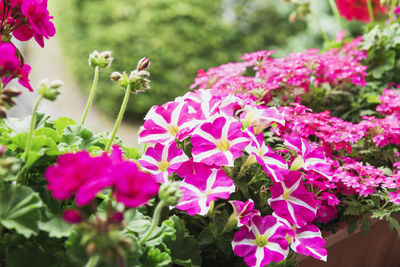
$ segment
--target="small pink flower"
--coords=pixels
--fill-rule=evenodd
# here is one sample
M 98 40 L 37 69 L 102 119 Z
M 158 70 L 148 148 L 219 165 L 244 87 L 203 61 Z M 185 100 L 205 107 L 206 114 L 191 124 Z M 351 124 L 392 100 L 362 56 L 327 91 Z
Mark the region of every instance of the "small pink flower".
M 284 181 L 277 183 L 270 187 L 270 189 L 272 196 L 268 201 L 272 209 L 279 215 L 287 219 L 290 223 L 301 227 L 315 218 L 316 212 L 316 204 L 311 194 L 307 190 L 303 184 L 302 179 L 302 173 L 297 171 L 289 171 L 286 176 Z
M 182 140 L 188 136 L 197 124 L 194 121 L 194 114 L 189 113 L 189 104 L 183 101 L 179 102 L 170 102 L 166 103 L 161 106 L 153 106 L 145 117 L 145 121 L 141 129 L 138 142 L 141 143 L 155 143 L 168 144 L 176 140 Z
M 210 208 L 211 203 L 219 198 L 224 199 L 228 199 L 231 193 L 235 191 L 235 187 L 231 178 L 226 176 L 223 170 L 217 169 L 204 168 L 200 166 L 200 168 L 195 171 L 196 175 L 186 177 L 181 183 L 182 196 L 176 208 L 181 210 L 185 210 L 188 214 L 192 216 L 196 214 L 202 215 L 206 215 Z
M 400 204 L 400 190 L 395 191 L 397 192 L 389 192 L 389 198 L 390 202 L 391 202 L 398 205 Z
M 272 262 L 279 262 L 285 259 L 288 253 L 288 243 L 285 238 L 287 230 L 285 226 L 278 222 L 276 218 L 270 215 L 264 216 L 266 217 L 256 216 L 252 217 L 250 229 L 243 225 L 235 235 L 232 244 L 233 250 L 236 255 L 244 258 L 245 263 L 249 266 L 253 266 L 260 267 L 265 266 Z
M 317 214 L 317 221 L 321 223 L 327 223 L 333 219 L 337 218 L 337 208 L 333 206 L 325 205 L 321 205 L 318 207 Z
M 65 221 L 71 224 L 76 224 L 81 222 L 84 220 L 84 216 L 80 211 L 73 209 L 68 209 L 64 211 L 62 216 Z
M 187 162 L 188 158 L 182 150 L 177 148 L 177 144 L 174 142 L 168 145 L 157 144 L 153 147 L 149 147 L 146 151 L 144 156 L 138 161 L 141 165 L 143 169 L 155 175 L 157 182 L 162 183 L 166 183 L 168 180 L 169 175 L 170 175 L 180 167 L 182 163 Z
M 261 215 L 259 211 L 254 209 L 254 204 L 253 200 L 250 199 L 245 202 L 235 200 L 230 202 L 232 205 L 233 209 L 233 213 L 237 220 L 238 221 L 237 226 L 240 227 L 248 224 L 254 216 L 259 215 Z
M 20 64 L 18 57 L 16 55 L 16 49 L 12 44 L 8 43 L 0 43 L 0 77 L 3 76 L 10 76 L 14 75 L 18 72 Z
M 225 117 L 218 117 L 212 121 L 214 122 L 205 122 L 195 129 L 191 138 L 191 142 L 193 146 L 192 153 L 195 162 L 202 162 L 209 165 L 228 166 L 234 166 L 234 160 L 242 155 L 242 151 L 250 142 L 246 134 L 241 131 L 241 122 L 232 121 Z

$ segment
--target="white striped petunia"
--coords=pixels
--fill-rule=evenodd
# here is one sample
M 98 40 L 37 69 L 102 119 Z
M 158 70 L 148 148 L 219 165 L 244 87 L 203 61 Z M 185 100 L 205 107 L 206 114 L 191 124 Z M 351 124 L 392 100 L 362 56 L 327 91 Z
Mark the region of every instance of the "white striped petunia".
M 189 113 L 189 103 L 182 101 L 180 102 L 168 102 L 160 106 L 153 106 L 144 118 L 145 120 L 144 125 L 141 127 L 138 142 L 141 143 L 160 143 L 165 144 L 173 142 L 175 140 L 182 140 L 188 136 L 197 125 L 196 121 L 194 119 L 195 114 Z
M 197 91 L 191 92 L 186 93 L 184 96 L 176 98 L 176 101 L 185 101 L 189 103 L 191 109 L 195 115 L 196 120 L 208 120 L 214 116 L 219 114 L 219 107 L 221 103 L 221 97 L 218 95 L 212 95 L 211 90 L 205 89 L 198 89 Z
M 252 218 L 257 215 L 260 215 L 260 212 L 258 210 L 254 209 L 254 204 L 253 200 L 250 199 L 245 202 L 239 201 L 237 200 L 229 201 L 233 208 L 233 214 L 230 216 L 236 218 L 238 227 L 245 226 L 243 225 L 249 226 Z
M 271 215 L 268 215 L 264 217 L 258 216 L 254 216 L 251 221 L 251 225 L 248 229 L 246 226 L 242 226 L 239 231 L 235 235 L 232 244 L 233 250 L 236 255 L 244 258 L 245 263 L 249 266 L 261 267 L 267 265 L 272 262 L 279 262 L 285 259 L 288 253 L 288 243 L 285 238 L 287 232 L 286 228 L 283 224 L 279 223 L 277 219 Z
M 293 170 L 297 170 L 301 168 L 305 170 L 312 170 L 319 173 L 329 179 L 333 178 L 330 171 L 331 164 L 329 164 L 322 150 L 316 147 L 309 143 L 304 139 L 300 137 L 289 137 L 283 142 L 289 149 L 294 150 L 298 153 L 298 157 L 293 161 L 291 168 Z
M 288 228 L 288 233 L 286 238 L 290 244 L 290 248 L 300 254 L 313 257 L 319 260 L 327 261 L 327 250 L 324 248 L 326 244 L 325 240 L 323 239 L 320 231 L 318 227 L 311 223 L 309 223 L 304 226 L 299 228 L 294 225 L 290 224 L 287 220 L 281 217 L 275 213 L 273 213 L 274 218 L 275 217 Z
M 265 172 L 269 174 L 273 179 L 274 182 L 282 181 L 284 178 L 284 174 L 288 171 L 288 167 L 287 163 L 284 158 L 279 155 L 273 151 L 273 149 L 268 146 L 264 144 L 264 137 L 263 133 L 259 133 L 256 137 L 254 133 L 254 129 L 251 127 L 247 129 L 247 133 L 251 140 L 251 143 L 244 150 L 250 155 L 248 161 L 256 160 L 263 168 Z
M 251 105 L 249 104 L 244 106 L 243 112 L 241 113 L 240 117 L 243 124 L 243 128 L 247 128 L 253 125 L 255 134 L 259 134 L 265 129 L 270 126 L 275 122 L 285 126 L 285 121 L 282 115 L 276 107 L 268 107 L 257 105 Z
M 171 143 L 166 145 L 157 144 L 153 147 L 149 147 L 146 151 L 142 158 L 138 161 L 141 165 L 143 169 L 149 172 L 155 176 L 157 182 L 162 183 L 166 183 L 168 180 L 169 175 L 170 175 L 180 167 L 182 163 L 187 162 L 188 158 L 182 150 L 178 148 L 176 142 Z
M 316 203 L 311 194 L 305 187 L 302 181 L 302 173 L 297 171 L 289 171 L 286 175 L 284 181 L 276 183 L 270 187 L 270 189 L 272 196 L 268 201 L 272 209 L 279 215 L 287 219 L 292 224 L 301 227 L 314 219 L 316 215 Z
M 209 211 L 211 202 L 214 202 L 217 198 L 228 199 L 231 193 L 235 191 L 235 187 L 231 178 L 227 177 L 222 169 L 214 169 L 206 168 L 205 166 L 195 165 L 200 167 L 195 171 L 196 175 L 187 176 L 181 183 L 180 189 L 182 192 L 182 196 L 176 208 L 182 210 L 187 211 L 188 214 L 192 216 L 197 214 L 202 215 L 206 215 Z
M 205 122 L 195 129 L 191 138 L 191 142 L 193 146 L 192 153 L 195 162 L 201 162 L 209 165 L 228 166 L 234 166 L 234 160 L 242 155 L 242 151 L 250 142 L 248 136 L 241 129 L 241 123 L 224 117 L 217 117 L 211 122 Z

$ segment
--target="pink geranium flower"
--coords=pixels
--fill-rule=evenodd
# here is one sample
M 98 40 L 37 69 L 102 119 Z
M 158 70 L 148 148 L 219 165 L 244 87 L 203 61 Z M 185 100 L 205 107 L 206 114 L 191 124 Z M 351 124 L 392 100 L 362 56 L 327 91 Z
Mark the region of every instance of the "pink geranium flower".
M 348 20 L 353 20 L 353 19 L 364 22 L 369 22 L 370 20 L 367 4 L 366 0 L 337 0 L 337 6 L 340 14 Z M 376 15 L 381 13 L 381 14 L 385 13 L 385 8 L 381 5 L 381 1 L 379 0 L 372 0 L 373 10 L 374 14 Z
M 20 64 L 18 57 L 16 55 L 16 49 L 12 44 L 8 43 L 0 43 L 0 77 L 5 76 L 10 76 L 14 75 L 18 72 Z
M 316 204 L 311 194 L 307 190 L 303 184 L 302 179 L 302 173 L 297 171 L 289 171 L 286 176 L 284 181 L 277 183 L 270 187 L 270 189 L 272 196 L 268 201 L 272 209 L 279 215 L 287 219 L 290 223 L 300 227 L 304 226 L 308 222 L 312 221 L 315 217 L 316 213 Z
M 182 191 L 182 196 L 176 208 L 181 210 L 185 210 L 189 215 L 193 215 L 197 214 L 202 215 L 206 215 L 210 208 L 211 203 L 219 198 L 224 199 L 228 199 L 231 193 L 235 191 L 235 187 L 231 178 L 226 176 L 223 170 L 219 169 L 213 169 L 207 168 L 197 165 L 199 168 L 195 171 L 196 175 L 191 176 L 187 176 L 181 184 L 180 188 Z
M 141 165 L 143 169 L 155 175 L 157 182 L 162 183 L 167 183 L 169 175 L 176 171 L 180 167 L 182 163 L 187 162 L 188 158 L 182 150 L 177 148 L 177 144 L 174 142 L 168 145 L 157 144 L 153 147 L 149 147 L 146 151 L 144 156 L 138 161 Z
M 167 144 L 176 140 L 182 140 L 187 137 L 197 124 L 194 121 L 194 114 L 189 113 L 189 103 L 182 101 L 180 102 L 170 102 L 166 103 L 161 106 L 153 106 L 145 117 L 145 121 L 141 129 L 138 142 L 141 143 L 158 143 Z
M 242 155 L 242 151 L 250 142 L 245 133 L 241 131 L 241 122 L 233 121 L 225 117 L 218 117 L 211 122 L 205 122 L 195 129 L 191 138 L 191 142 L 193 146 L 192 154 L 195 162 L 202 162 L 209 165 L 228 166 L 234 166 L 234 160 Z
M 28 40 L 33 36 L 37 42 L 41 47 L 44 47 L 44 38 L 48 39 L 54 36 L 56 31 L 53 23 L 49 20 L 54 18 L 50 16 L 47 7 L 47 0 L 24 0 L 21 5 L 21 11 L 23 15 L 25 15 L 28 20 L 28 24 L 30 28 L 25 26 L 15 32 L 14 36 L 19 39 L 23 41 Z
M 89 153 L 85 151 L 75 153 L 68 153 L 60 156 L 57 161 L 57 165 L 49 167 L 45 172 L 45 177 L 49 183 L 47 187 L 48 190 L 52 191 L 53 197 L 57 199 L 64 200 L 70 198 L 76 194 L 76 203 L 79 207 L 87 204 L 94 199 L 95 195 L 104 188 L 113 184 L 112 177 L 109 176 L 108 171 L 110 164 L 110 162 L 107 156 L 91 157 Z
M 251 221 L 251 225 L 248 229 L 246 226 L 242 226 L 240 230 L 235 234 L 232 244 L 234 253 L 240 257 L 243 257 L 245 262 L 249 266 L 253 266 L 260 267 L 265 266 L 272 262 L 279 262 L 285 259 L 288 253 L 288 243 L 285 238 L 287 230 L 283 224 L 279 223 L 277 219 L 270 215 L 264 217 L 258 216 L 254 216 Z
M 250 225 L 249 222 L 251 222 L 252 218 L 257 215 L 261 215 L 259 211 L 254 209 L 254 204 L 253 200 L 250 199 L 245 202 L 235 200 L 230 202 L 233 208 L 233 216 L 235 216 L 237 220 L 237 226 L 240 227 L 246 225 Z
M 112 177 L 114 177 L 115 185 L 115 192 L 116 200 L 122 203 L 128 207 L 136 207 L 141 206 L 145 204 L 153 197 L 158 193 L 159 186 L 153 177 L 149 174 L 140 170 L 138 164 L 128 161 L 126 161 L 117 165 L 113 169 Z

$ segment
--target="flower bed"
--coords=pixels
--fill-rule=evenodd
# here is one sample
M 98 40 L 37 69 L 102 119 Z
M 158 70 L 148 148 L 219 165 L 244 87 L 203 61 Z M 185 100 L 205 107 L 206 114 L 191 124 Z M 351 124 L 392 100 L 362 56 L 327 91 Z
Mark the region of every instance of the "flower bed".
M 190 92 L 172 101 L 151 108 L 145 117 L 138 141 L 147 145 L 144 153 L 125 146 L 116 135 L 130 97 L 149 89 L 149 59 L 143 57 L 132 72 L 113 72 L 111 77 L 125 93 L 113 131 L 95 134 L 84 126 L 101 71 L 112 66 L 112 52 L 93 52 L 89 58 L 89 66 L 94 69 L 93 87 L 80 124 L 66 117 L 53 119 L 36 111 L 42 100 L 54 101 L 60 92 L 61 82 L 43 80 L 37 89 L 39 95 L 31 117 L 22 120 L 10 118 L 3 119 L 0 125 L 1 162 L 0 187 L 1 262 L 11 266 L 19 266 L 29 258 L 33 265 L 51 265 L 58 261 L 69 266 L 216 266 L 264 266 L 269 265 L 294 266 L 302 254 L 326 262 L 328 254 L 326 242 L 339 235 L 321 235 L 321 231 L 343 234 L 339 226 L 345 223 L 352 234 L 358 227 L 368 233 L 372 219 L 387 220 L 390 229 L 400 233 L 400 225 L 396 216 L 400 210 L 399 150 L 400 140 L 400 92 L 393 81 L 387 81 L 397 70 L 397 64 L 376 65 L 385 55 L 377 53 L 376 45 L 394 34 L 390 32 L 398 27 L 392 2 L 388 21 L 378 25 L 364 36 L 347 41 L 341 37 L 324 52 L 314 49 L 280 58 L 272 58 L 273 51 L 261 51 L 245 54 L 241 62 L 225 64 L 205 71 L 200 69 Z M 11 34 L 23 40 L 33 36 L 43 47 L 43 39 L 54 35 L 45 1 L 25 0 L 21 1 L 6 1 L 0 6 L 3 14 L 0 71 L 2 77 L 1 106 L 4 116 L 18 94 L 9 88 L 9 80 L 16 79 L 31 91 L 28 76 L 30 67 L 23 62 L 19 53 L 9 42 Z M 374 6 L 367 0 L 370 20 L 374 20 Z M 307 104 L 323 106 L 326 110 L 312 110 Z M 298 7 L 303 11 L 310 7 L 303 3 Z M 360 99 L 367 99 L 368 105 L 361 105 Z M 388 55 L 396 62 L 396 52 Z M 398 46 L 390 46 L 395 52 Z

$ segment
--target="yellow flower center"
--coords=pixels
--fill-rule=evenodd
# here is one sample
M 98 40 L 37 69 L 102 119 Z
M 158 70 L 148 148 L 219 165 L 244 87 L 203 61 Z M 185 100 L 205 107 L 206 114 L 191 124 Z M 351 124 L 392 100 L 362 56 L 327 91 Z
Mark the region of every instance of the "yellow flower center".
M 170 165 L 170 163 L 165 160 L 162 160 L 162 161 L 158 163 L 158 167 L 161 172 L 163 172 L 167 171 L 167 170 Z
M 287 201 L 291 194 L 292 193 L 288 190 L 284 190 L 284 192 L 282 196 L 283 199 Z
M 262 235 L 257 235 L 255 240 L 255 244 L 259 247 L 263 247 L 267 246 L 268 242 L 268 236 Z
M 178 129 L 177 125 L 171 125 L 167 127 L 168 132 L 173 136 L 176 136 L 179 131 L 179 127 Z
M 218 140 L 216 143 L 218 149 L 222 151 L 228 151 L 230 147 L 230 144 L 228 140 L 224 138 L 225 139 Z
M 288 242 L 290 245 L 293 241 L 293 237 L 287 234 L 286 234 L 285 238 Z

